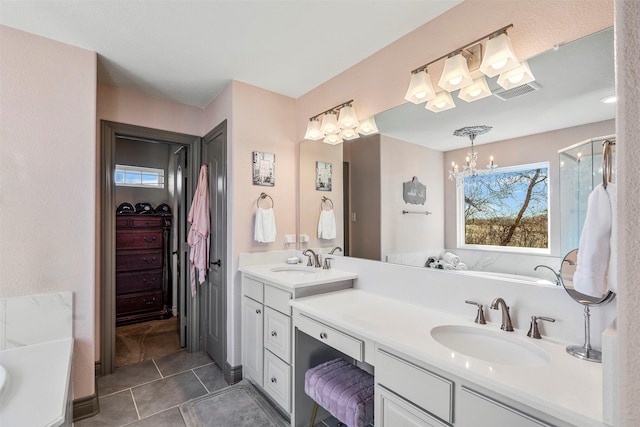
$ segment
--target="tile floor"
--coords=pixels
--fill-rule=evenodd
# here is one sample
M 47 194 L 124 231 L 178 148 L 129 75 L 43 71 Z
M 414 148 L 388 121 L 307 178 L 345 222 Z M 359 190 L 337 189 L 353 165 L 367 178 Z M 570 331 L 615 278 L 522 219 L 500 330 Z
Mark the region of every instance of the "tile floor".
M 93 417 L 73 423 L 77 427 L 120 427 L 124 426 L 139 427 L 153 426 L 158 427 L 177 427 L 185 425 L 178 407 L 183 402 L 228 386 L 221 370 L 206 353 L 189 353 L 182 351 L 176 353 L 117 368 L 114 373 L 97 379 L 100 413 Z

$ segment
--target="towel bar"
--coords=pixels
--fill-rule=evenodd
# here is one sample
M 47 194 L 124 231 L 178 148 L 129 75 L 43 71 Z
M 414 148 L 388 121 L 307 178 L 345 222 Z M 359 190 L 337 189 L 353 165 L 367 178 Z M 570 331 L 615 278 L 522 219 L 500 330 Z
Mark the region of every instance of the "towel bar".
M 259 203 L 261 199 L 262 200 L 268 197 L 271 201 L 271 208 L 275 207 L 274 206 L 274 203 L 273 198 L 269 195 L 263 192 L 262 192 L 258 198 L 256 202 L 257 207 L 259 208 L 260 207 Z

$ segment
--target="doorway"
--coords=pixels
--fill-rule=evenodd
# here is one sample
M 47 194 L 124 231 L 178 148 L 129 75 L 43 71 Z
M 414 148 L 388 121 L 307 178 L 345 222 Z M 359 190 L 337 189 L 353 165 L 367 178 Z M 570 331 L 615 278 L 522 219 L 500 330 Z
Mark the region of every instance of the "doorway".
M 171 169 L 177 169 L 180 165 L 180 182 L 174 182 L 176 189 L 173 203 L 177 220 L 173 226 L 168 228 L 172 232 L 166 246 L 161 249 L 167 262 L 166 280 L 175 279 L 179 285 L 175 288 L 182 290 L 190 287 L 188 274 L 184 273 L 184 267 L 188 261 L 188 249 L 181 239 L 186 239 L 186 211 L 191 202 L 197 180 L 197 169 L 191 166 L 200 164 L 201 137 L 105 121 L 101 121 L 101 131 L 100 200 L 101 205 L 99 222 L 101 243 L 98 249 L 100 260 L 100 325 L 101 337 L 100 364 L 97 370 L 100 375 L 111 374 L 116 368 L 116 319 L 124 320 L 124 323 L 131 323 L 145 317 L 134 312 L 128 316 L 116 316 L 116 265 L 121 263 L 116 263 L 116 222 L 122 223 L 124 218 L 119 218 L 116 214 L 117 201 L 114 179 L 116 160 L 116 146 L 119 140 L 124 140 L 142 143 L 162 144 L 166 148 L 175 151 Z M 201 350 L 199 313 L 200 295 L 193 298 L 182 298 L 182 292 L 166 292 L 166 297 L 159 290 L 156 296 L 167 298 L 159 305 L 158 310 L 169 315 L 179 314 L 176 325 L 183 334 L 181 342 L 189 352 Z M 156 258 L 148 257 L 143 260 L 152 263 Z M 142 303 L 149 304 L 151 300 L 147 298 Z M 164 301 L 171 304 L 170 308 L 165 307 Z M 149 215 L 146 222 L 153 224 Z M 171 248 L 168 242 L 176 242 Z M 133 248 L 131 252 L 137 252 L 138 248 Z

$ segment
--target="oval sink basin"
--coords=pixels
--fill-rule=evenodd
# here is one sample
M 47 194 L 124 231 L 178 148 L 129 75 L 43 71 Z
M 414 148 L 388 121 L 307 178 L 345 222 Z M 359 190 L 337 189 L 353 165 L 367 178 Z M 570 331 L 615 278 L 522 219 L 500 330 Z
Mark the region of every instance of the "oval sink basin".
M 298 266 L 284 266 L 280 267 L 272 267 L 270 271 L 283 274 L 315 274 L 318 270 L 312 267 Z
M 534 345 L 526 342 L 516 337 L 510 336 L 511 332 L 498 331 L 459 325 L 443 325 L 431 329 L 431 336 L 439 343 L 452 350 L 471 357 L 494 363 L 532 367 L 547 365 L 551 359 L 548 353 Z

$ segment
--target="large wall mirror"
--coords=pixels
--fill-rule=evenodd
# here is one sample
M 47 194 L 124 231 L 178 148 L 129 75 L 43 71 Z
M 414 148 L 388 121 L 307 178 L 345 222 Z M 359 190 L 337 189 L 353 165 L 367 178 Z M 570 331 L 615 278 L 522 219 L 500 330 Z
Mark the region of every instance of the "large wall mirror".
M 333 146 L 317 141 L 302 141 L 300 149 L 300 234 L 309 236 L 308 242 L 300 243 L 300 249 L 313 248 L 325 252 L 338 245 L 344 249 L 344 255 L 423 267 L 429 254 L 440 254 L 443 250 L 454 253 L 472 270 L 542 277 L 545 273 L 533 270 L 536 264 L 546 264 L 558 270 L 563 256 L 561 245 L 560 165 L 558 151 L 585 140 L 615 133 L 615 105 L 600 101 L 615 92 L 613 29 L 608 29 L 560 46 L 529 59 L 529 65 L 535 77 L 535 87 L 530 92 L 503 99 L 497 96 L 497 76 L 487 80 L 494 95 L 469 104 L 453 95 L 456 108 L 438 113 L 426 110 L 423 104 L 404 104 L 375 116 L 380 134 L 361 138 Z M 451 163 L 464 164 L 470 145 L 469 139 L 452 135 L 455 129 L 475 125 L 489 125 L 492 131 L 476 137 L 475 148 L 478 153 L 478 166 L 483 169 L 492 159 L 501 167 L 548 163 L 548 247 L 545 251 L 500 250 L 461 246 L 459 236 L 459 187 L 447 177 Z M 324 196 L 333 201 L 337 232 L 335 239 L 319 239 L 317 231 Z M 407 204 L 403 198 L 403 184 L 415 178 L 427 187 L 425 204 Z M 316 191 L 316 165 L 317 161 L 333 163 L 332 191 Z

